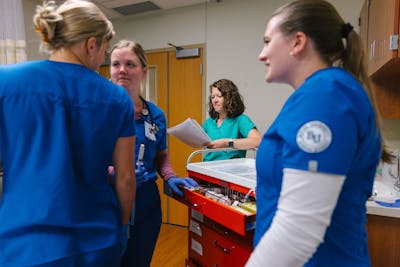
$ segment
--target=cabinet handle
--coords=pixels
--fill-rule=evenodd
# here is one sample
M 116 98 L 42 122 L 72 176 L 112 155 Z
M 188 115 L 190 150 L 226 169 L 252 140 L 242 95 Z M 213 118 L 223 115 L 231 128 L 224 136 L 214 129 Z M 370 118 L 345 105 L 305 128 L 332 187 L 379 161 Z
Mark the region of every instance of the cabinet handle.
M 375 58 L 375 52 L 376 40 L 375 40 L 371 43 L 370 48 L 370 60 L 374 60 Z
M 213 242 L 216 247 L 220 249 L 226 254 L 230 254 L 231 249 L 230 248 L 226 248 L 219 244 L 217 240 L 213 240 L 215 241 Z
M 219 233 L 225 236 L 225 237 L 229 235 L 229 232 L 225 230 L 223 226 L 221 226 L 216 223 L 214 223 L 213 225 L 212 223 L 212 228 Z

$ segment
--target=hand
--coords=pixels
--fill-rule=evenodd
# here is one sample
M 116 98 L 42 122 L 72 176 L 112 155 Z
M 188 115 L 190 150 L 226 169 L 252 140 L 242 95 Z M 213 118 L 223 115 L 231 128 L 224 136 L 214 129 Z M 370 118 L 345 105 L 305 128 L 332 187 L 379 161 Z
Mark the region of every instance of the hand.
M 205 146 L 209 149 L 213 149 L 217 148 L 217 144 L 213 141 L 211 142 L 210 142 Z
M 228 147 L 228 143 L 229 139 L 223 138 L 222 139 L 218 139 L 211 142 L 207 144 L 207 148 L 212 149 L 220 148 L 224 148 Z
M 183 193 L 179 187 L 179 186 L 183 186 L 187 188 L 195 187 L 198 186 L 198 183 L 194 180 L 190 178 L 183 178 L 173 177 L 169 179 L 168 179 L 167 183 L 170 188 L 172 191 L 174 193 L 182 197 L 183 197 Z
M 136 166 L 135 171 L 136 180 L 139 181 L 140 179 L 140 181 L 144 180 L 144 178 L 148 173 L 143 165 L 141 166 Z
M 121 238 L 120 243 L 121 247 L 120 256 L 123 256 L 125 254 L 127 247 L 127 245 L 129 237 L 129 224 L 125 224 L 124 226 L 123 224 L 120 235 Z
M 112 166 L 108 166 L 108 172 L 107 174 L 108 178 L 108 182 L 111 184 L 115 184 L 115 174 L 114 167 Z

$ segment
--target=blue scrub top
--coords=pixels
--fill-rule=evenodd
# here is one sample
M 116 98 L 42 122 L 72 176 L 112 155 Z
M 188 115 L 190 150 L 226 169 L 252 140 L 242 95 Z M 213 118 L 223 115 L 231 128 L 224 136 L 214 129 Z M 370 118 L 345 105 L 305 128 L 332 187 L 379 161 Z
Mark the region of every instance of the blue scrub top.
M 366 221 L 366 202 L 371 193 L 376 167 L 379 161 L 381 152 L 381 138 L 376 123 L 374 112 L 367 95 L 359 83 L 349 73 L 339 68 L 326 68 L 315 73 L 305 81 L 303 85 L 292 94 L 283 107 L 279 115 L 265 134 L 259 147 L 256 158 L 257 182 L 257 203 L 256 228 L 254 240 L 256 246 L 263 235 L 269 228 L 276 211 L 282 182 L 283 168 L 290 168 L 304 170 L 310 170 L 316 168 L 315 171 L 347 176 L 333 213 L 331 223 L 324 237 L 324 242 L 320 245 L 310 261 L 304 266 L 370 266 L 369 260 L 365 225 Z
M 117 138 L 135 135 L 135 130 L 133 105 L 126 91 L 121 87 L 113 84 L 95 72 L 81 65 L 44 60 L 0 67 L 0 145 L 3 170 L 3 195 L 0 201 L 0 266 L 24 266 L 40 264 L 87 252 L 94 251 L 117 245 L 119 241 L 119 233 L 121 225 L 121 213 L 118 200 L 107 180 L 107 166 L 112 165 L 112 157 Z
M 136 132 L 136 138 L 135 163 L 138 158 L 139 148 L 141 144 L 145 144 L 145 151 L 143 160 L 145 172 L 145 175 L 137 175 L 137 186 L 140 187 L 144 182 L 153 181 L 157 180 L 157 166 L 155 163 L 155 159 L 157 151 L 165 150 L 167 148 L 166 141 L 166 120 L 164 112 L 158 107 L 149 101 L 144 101 L 148 111 L 147 115 L 142 115 L 136 122 L 137 131 Z M 145 130 L 145 124 L 150 125 L 154 129 L 153 136 L 151 135 L 152 133 L 146 135 Z

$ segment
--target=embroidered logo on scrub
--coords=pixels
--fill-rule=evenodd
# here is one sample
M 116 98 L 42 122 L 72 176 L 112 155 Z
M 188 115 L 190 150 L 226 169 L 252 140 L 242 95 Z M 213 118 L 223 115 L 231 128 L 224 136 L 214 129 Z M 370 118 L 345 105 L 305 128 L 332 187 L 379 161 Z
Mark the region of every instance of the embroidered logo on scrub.
M 332 134 L 330 129 L 327 125 L 320 121 L 310 121 L 301 126 L 301 127 L 297 133 L 296 140 L 299 147 L 304 151 L 310 153 L 317 153 L 321 152 L 327 148 L 331 144 L 332 138 Z

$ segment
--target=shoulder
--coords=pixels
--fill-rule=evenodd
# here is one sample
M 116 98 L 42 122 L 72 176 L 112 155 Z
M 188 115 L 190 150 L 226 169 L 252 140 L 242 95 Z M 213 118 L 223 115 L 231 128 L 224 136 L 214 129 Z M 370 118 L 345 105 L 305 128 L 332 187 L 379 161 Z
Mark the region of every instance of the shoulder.
M 202 126 L 204 127 L 209 125 L 212 124 L 213 120 L 214 121 L 216 120 L 210 117 L 208 118 L 204 121 L 204 122 Z
M 250 121 L 251 121 L 250 117 L 249 116 L 245 114 L 242 114 L 237 117 L 237 118 L 241 120 Z
M 0 67 L 0 71 L 4 73 L 7 73 L 7 75 L 24 75 L 24 76 L 33 74 L 34 72 L 38 70 L 45 71 L 50 71 L 50 70 L 47 65 L 48 60 L 39 60 L 35 61 L 27 61 L 19 63 L 7 65 L 1 65 Z M 21 73 L 23 70 L 26 73 Z
M 165 115 L 163 110 L 158 106 L 151 102 L 147 100 L 146 99 L 146 103 L 151 110 L 153 114 L 152 115 L 160 114 Z
M 363 102 L 370 101 L 365 91 L 359 81 L 346 71 L 337 67 L 331 67 L 320 70 L 310 76 L 288 99 L 287 103 L 291 103 L 294 107 L 308 105 L 325 109 L 334 107 L 337 108 L 338 103 L 342 105 L 356 106 L 353 101 L 359 102 L 360 100 Z
M 238 123 L 249 123 L 254 124 L 252 120 L 251 121 L 250 117 L 245 114 L 242 114 L 237 117 L 232 119 L 234 120 Z
M 327 93 L 336 93 L 340 90 L 359 90 L 363 91 L 362 87 L 358 80 L 345 70 L 341 68 L 337 67 L 331 67 L 318 71 L 312 75 L 305 81 L 304 85 L 314 88 L 316 87 L 321 89 L 316 91 L 312 93 L 320 93 L 318 92 Z
M 146 103 L 148 107 L 150 110 L 152 116 L 156 119 L 161 119 L 165 120 L 165 114 L 163 110 L 158 106 L 151 102 L 147 100 L 146 99 Z
M 38 61 L 26 61 L 21 63 L 6 65 L 2 65 L 0 68 L 0 84 L 2 88 L 7 89 L 7 94 L 26 94 L 39 93 L 46 94 L 46 92 L 52 95 L 56 94 L 54 89 L 55 79 L 54 74 L 52 68 L 48 64 L 49 60 L 42 60 Z

